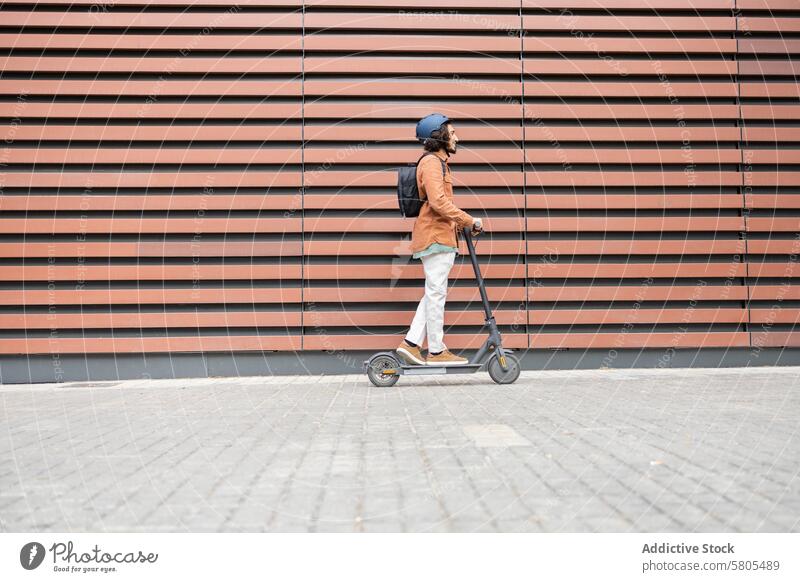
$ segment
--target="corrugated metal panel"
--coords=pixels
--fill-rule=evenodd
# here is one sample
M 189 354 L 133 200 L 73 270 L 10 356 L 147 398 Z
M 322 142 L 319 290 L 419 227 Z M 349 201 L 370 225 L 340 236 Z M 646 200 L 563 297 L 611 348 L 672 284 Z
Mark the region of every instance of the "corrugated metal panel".
M 742 13 L 738 20 L 739 40 L 739 72 L 742 136 L 742 168 L 746 226 L 749 307 L 751 342 L 754 349 L 800 345 L 800 334 L 796 331 L 800 318 L 797 258 L 800 253 L 800 171 L 800 137 L 797 75 L 800 69 L 800 3 L 793 0 L 737 0 Z
M 0 38 L 0 99 L 4 100 L 1 133 L 14 142 L 7 148 L 3 178 L 0 313 L 1 353 L 63 353 L 296 350 L 302 348 L 302 214 L 296 211 L 302 192 L 303 15 L 301 2 L 71 2 L 5 3 Z
M 394 167 L 416 159 L 419 147 L 412 139 L 415 120 L 434 110 L 455 118 L 462 145 L 452 161 L 458 205 L 485 218 L 489 233 L 477 243 L 491 300 L 508 347 L 587 349 L 800 346 L 800 305 L 796 267 L 800 241 L 800 89 L 800 6 L 793 0 L 458 0 L 438 9 L 418 0 L 225 1 L 48 0 L 4 2 L 0 39 L 0 165 L 0 354 L 377 349 L 394 347 L 410 322 L 422 292 L 423 272 L 408 250 L 412 221 L 397 217 Z M 461 258 L 453 269 L 446 321 L 448 345 L 454 349 L 478 347 L 482 317 L 470 265 Z

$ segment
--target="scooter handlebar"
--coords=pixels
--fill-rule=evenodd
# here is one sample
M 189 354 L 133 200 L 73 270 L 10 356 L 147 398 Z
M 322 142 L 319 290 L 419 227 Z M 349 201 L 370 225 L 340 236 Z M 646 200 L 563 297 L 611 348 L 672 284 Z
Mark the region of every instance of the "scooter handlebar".
M 463 227 L 463 232 L 465 236 L 470 236 L 476 237 L 479 235 L 484 233 L 484 229 L 482 228 L 479 230 L 474 230 L 473 228 L 469 227 Z

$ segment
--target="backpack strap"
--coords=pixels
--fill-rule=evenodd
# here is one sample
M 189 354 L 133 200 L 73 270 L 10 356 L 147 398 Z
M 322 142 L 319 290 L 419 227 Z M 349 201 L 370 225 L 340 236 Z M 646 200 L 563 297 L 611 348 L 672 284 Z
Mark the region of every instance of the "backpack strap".
M 445 161 L 440 158 L 436 156 L 440 161 L 442 169 L 443 179 L 446 175 L 446 170 Z M 429 155 L 435 155 L 434 153 L 430 152 L 426 152 L 419 158 L 416 164 L 418 166 L 419 162 L 425 157 Z M 427 202 L 427 196 L 423 201 L 423 202 Z
M 445 161 L 440 158 L 436 156 L 440 161 L 442 167 L 443 177 L 446 176 L 446 170 Z M 424 154 L 418 159 L 417 164 L 418 165 L 421 160 L 425 157 L 429 155 L 435 155 L 435 154 L 431 152 L 427 152 Z

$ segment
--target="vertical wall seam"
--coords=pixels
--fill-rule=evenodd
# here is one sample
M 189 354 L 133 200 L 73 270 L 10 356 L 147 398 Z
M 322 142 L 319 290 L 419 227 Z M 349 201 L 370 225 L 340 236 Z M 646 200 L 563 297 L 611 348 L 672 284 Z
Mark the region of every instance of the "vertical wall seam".
M 737 124 L 739 128 L 739 139 L 738 146 L 740 154 L 740 171 L 742 206 L 744 251 L 742 259 L 745 267 L 744 286 L 746 295 L 745 299 L 746 325 L 749 347 L 753 347 L 751 320 L 750 278 L 749 267 L 748 214 L 745 178 L 745 169 L 743 128 L 744 122 L 741 103 L 741 95 L 739 35 L 739 24 L 740 12 L 738 8 L 738 0 L 734 0 L 733 7 L 734 22 L 735 26 L 734 30 L 735 48 L 734 59 L 736 63 L 736 76 Z
M 523 225 L 522 232 L 524 273 L 523 278 L 525 289 L 524 299 L 525 313 L 525 332 L 527 349 L 531 350 L 530 307 L 528 272 L 527 223 L 526 159 L 525 110 L 525 97 L 524 86 L 525 82 L 524 59 L 524 32 L 523 1 L 520 0 L 519 7 L 520 64 L 521 97 L 520 110 L 522 157 L 522 177 Z
M 301 112 L 300 121 L 301 141 L 300 145 L 301 161 L 300 209 L 301 230 L 300 263 L 301 268 L 300 289 L 300 350 L 303 351 L 305 347 L 304 343 L 305 335 L 304 315 L 305 309 L 304 293 L 305 279 L 305 240 L 304 217 L 305 177 L 305 161 L 304 157 L 305 145 L 304 133 L 305 121 L 305 96 L 304 92 L 305 76 L 305 71 L 304 67 L 305 61 L 305 1 L 303 1 L 301 8 Z

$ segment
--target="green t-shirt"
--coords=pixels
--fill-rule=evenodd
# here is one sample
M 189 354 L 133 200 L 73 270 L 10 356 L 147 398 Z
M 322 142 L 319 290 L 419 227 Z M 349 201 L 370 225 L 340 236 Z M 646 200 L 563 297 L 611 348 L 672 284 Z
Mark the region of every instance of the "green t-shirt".
M 458 255 L 458 248 L 449 246 L 436 242 L 434 242 L 427 248 L 417 252 L 412 255 L 412 258 L 416 259 L 427 255 L 439 252 L 454 252 Z

